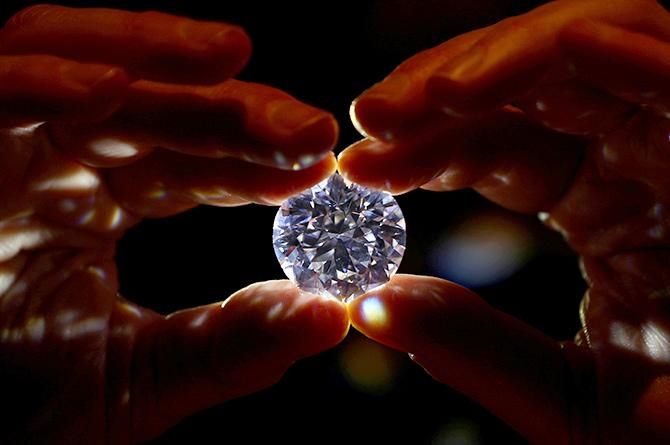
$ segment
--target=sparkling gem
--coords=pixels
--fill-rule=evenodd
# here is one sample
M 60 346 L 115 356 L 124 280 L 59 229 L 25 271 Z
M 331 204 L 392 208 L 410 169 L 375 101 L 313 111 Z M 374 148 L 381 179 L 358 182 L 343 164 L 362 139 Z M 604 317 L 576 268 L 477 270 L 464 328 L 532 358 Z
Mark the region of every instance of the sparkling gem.
M 273 233 L 273 242 L 275 253 L 286 275 L 301 289 L 347 301 L 387 282 L 396 271 L 401 261 L 405 248 L 406 238 L 404 217 L 395 199 L 389 192 L 370 189 L 346 180 L 337 173 L 319 184 L 286 200 L 281 206 L 275 218 Z

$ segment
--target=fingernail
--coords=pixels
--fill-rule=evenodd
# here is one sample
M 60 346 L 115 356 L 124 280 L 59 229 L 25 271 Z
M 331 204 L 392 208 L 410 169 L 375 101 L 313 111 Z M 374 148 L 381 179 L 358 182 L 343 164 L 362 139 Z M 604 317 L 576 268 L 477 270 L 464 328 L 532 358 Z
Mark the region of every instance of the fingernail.
M 67 81 L 71 82 L 87 89 L 97 86 L 103 83 L 123 83 L 127 82 L 127 76 L 123 70 L 119 68 L 100 65 L 70 63 L 62 65 L 61 72 L 62 78 Z
M 247 34 L 242 28 L 234 26 L 230 26 L 225 29 L 216 33 L 211 40 L 222 45 L 231 45 L 236 46 L 241 44 L 244 45 L 250 44 L 250 40 Z
M 268 111 L 268 117 L 270 121 L 274 126 L 278 127 L 283 131 L 290 134 L 295 133 L 321 120 L 330 118 L 330 114 L 316 108 L 296 101 L 285 100 L 270 104 L 270 108 Z
M 389 102 L 404 95 L 410 88 L 411 84 L 411 80 L 408 75 L 401 73 L 397 73 L 391 75 L 382 81 L 376 84 L 362 94 L 360 98 L 373 99 L 381 99 Z
M 485 57 L 485 50 L 479 46 L 475 46 L 446 64 L 443 68 L 441 68 L 435 73 L 434 77 L 441 77 L 452 80 L 459 81 L 471 76 L 481 67 Z
M 227 48 L 250 47 L 251 43 L 249 38 L 244 30 L 240 27 L 232 25 L 227 25 L 211 22 L 202 22 L 189 19 L 184 19 L 176 25 L 178 34 L 184 39 L 185 43 L 190 43 L 196 45 L 212 45 Z

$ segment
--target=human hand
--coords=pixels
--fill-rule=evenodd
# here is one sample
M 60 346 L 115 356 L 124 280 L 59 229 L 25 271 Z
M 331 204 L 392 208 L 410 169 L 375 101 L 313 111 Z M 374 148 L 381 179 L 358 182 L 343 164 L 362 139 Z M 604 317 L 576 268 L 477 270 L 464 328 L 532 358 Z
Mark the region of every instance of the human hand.
M 18 13 L 0 32 L 0 338 L 0 390 L 5 408 L 0 419 L 0 443 L 128 443 L 152 438 L 190 413 L 273 384 L 293 361 L 335 345 L 345 334 L 349 323 L 343 304 L 300 292 L 287 281 L 256 283 L 234 294 L 226 302 L 185 310 L 165 317 L 119 297 L 114 258 L 115 243 L 128 228 L 146 217 L 163 217 L 203 204 L 223 206 L 278 202 L 332 174 L 337 163 L 330 151 L 337 137 L 337 125 L 330 114 L 304 104 L 274 88 L 228 79 L 243 67 L 250 53 L 250 40 L 240 28 L 225 24 L 202 22 L 156 13 L 135 14 L 116 10 L 76 9 L 41 5 Z
M 412 358 L 436 378 L 475 399 L 535 443 L 614 443 L 619 444 L 666 443 L 670 440 L 670 266 L 670 219 L 667 208 L 670 203 L 670 119 L 670 15 L 654 1 L 563 0 L 548 4 L 529 13 L 456 38 L 413 57 L 356 100 L 351 112 L 357 126 L 370 137 L 342 152 L 338 163 L 343 174 L 353 181 L 401 193 L 419 187 L 440 191 L 470 187 L 503 207 L 525 213 L 537 213 L 551 227 L 561 232 L 580 256 L 589 289 L 582 303 L 583 328 L 574 341 L 560 344 L 519 321 L 492 308 L 469 290 L 436 278 L 399 275 L 384 288 L 357 299 L 349 305 L 351 322 L 369 337 L 412 354 Z

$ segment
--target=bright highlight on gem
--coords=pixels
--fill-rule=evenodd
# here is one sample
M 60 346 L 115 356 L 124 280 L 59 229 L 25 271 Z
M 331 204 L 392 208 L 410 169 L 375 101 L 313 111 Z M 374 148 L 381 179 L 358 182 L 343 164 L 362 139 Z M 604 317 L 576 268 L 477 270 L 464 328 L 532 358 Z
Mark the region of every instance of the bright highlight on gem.
M 345 180 L 338 173 L 315 186 L 286 200 L 281 206 L 275 218 L 273 233 L 273 243 L 276 256 L 289 279 L 305 291 L 348 301 L 387 282 L 396 271 L 401 261 L 405 248 L 406 238 L 404 217 L 396 201 L 390 193 L 366 188 Z

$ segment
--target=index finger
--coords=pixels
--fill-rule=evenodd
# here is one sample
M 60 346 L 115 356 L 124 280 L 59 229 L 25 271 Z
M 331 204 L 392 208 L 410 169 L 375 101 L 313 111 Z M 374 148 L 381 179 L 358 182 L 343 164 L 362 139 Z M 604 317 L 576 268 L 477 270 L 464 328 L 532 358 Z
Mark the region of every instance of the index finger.
M 393 348 L 410 353 L 413 360 L 425 368 L 433 378 L 452 387 L 477 401 L 529 439 L 530 443 L 569 443 L 571 383 L 562 349 L 550 338 L 508 315 L 494 309 L 471 291 L 448 281 L 430 277 L 398 274 L 385 286 L 359 297 L 347 305 L 352 325 L 366 336 Z M 575 405 L 574 414 L 581 413 Z M 545 441 L 550 436 L 554 441 Z
M 87 62 L 93 61 L 124 67 L 133 77 L 168 82 L 206 84 L 219 82 L 236 74 L 246 64 L 251 52 L 251 41 L 241 27 L 228 24 L 202 21 L 156 12 L 137 13 L 103 8 L 78 9 L 52 5 L 38 5 L 23 10 L 14 15 L 0 31 L 0 54 L 47 54 Z

